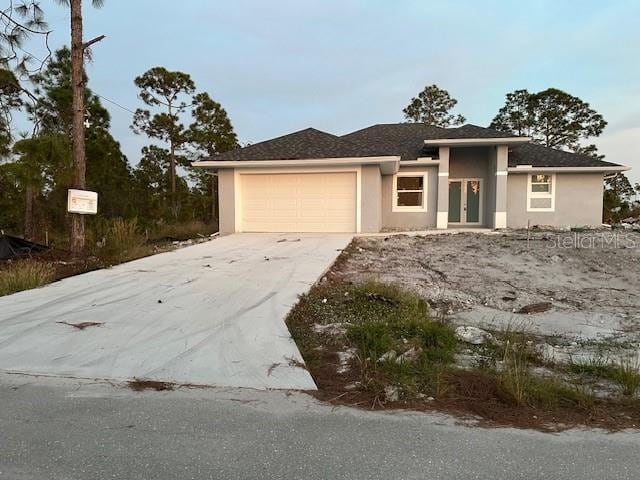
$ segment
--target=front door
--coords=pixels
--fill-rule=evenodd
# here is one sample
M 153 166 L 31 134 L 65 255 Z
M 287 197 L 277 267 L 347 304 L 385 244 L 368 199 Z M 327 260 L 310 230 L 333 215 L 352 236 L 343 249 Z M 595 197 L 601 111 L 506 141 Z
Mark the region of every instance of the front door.
M 481 179 L 473 178 L 467 179 L 451 179 L 449 183 L 449 205 L 448 222 L 452 224 L 465 225 L 480 225 L 482 221 L 482 183 Z

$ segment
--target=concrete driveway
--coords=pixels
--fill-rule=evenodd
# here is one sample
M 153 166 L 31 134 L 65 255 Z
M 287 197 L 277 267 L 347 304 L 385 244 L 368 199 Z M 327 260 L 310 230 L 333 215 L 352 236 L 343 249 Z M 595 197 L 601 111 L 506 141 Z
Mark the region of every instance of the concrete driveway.
M 296 365 L 302 358 L 284 323 L 284 318 L 299 295 L 307 291 L 350 241 L 351 235 L 273 234 L 245 234 L 222 237 L 209 242 L 66 279 L 42 288 L 0 298 L 0 367 L 1 371 L 72 377 L 122 380 L 141 378 L 191 384 L 259 388 L 314 389 L 315 385 L 307 370 Z M 81 330 L 61 322 L 76 324 L 87 322 L 103 323 Z

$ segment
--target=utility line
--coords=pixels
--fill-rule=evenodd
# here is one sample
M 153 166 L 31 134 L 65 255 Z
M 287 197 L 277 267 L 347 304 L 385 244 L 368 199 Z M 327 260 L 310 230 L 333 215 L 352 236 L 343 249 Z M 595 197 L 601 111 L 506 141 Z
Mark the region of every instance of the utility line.
M 93 93 L 100 98 L 134 115 L 136 112 L 124 106 L 119 103 L 104 96 L 100 94 L 93 90 Z M 50 59 L 50 58 L 46 61 L 42 60 L 32 53 L 19 46 L 16 47 L 36 60 L 40 62 L 43 67 Z

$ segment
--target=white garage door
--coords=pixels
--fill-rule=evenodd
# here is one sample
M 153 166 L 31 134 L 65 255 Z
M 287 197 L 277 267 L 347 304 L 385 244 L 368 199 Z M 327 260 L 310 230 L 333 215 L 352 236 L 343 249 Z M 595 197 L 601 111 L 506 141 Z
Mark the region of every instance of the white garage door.
M 241 174 L 241 231 L 248 232 L 356 232 L 356 172 L 342 173 L 267 174 Z

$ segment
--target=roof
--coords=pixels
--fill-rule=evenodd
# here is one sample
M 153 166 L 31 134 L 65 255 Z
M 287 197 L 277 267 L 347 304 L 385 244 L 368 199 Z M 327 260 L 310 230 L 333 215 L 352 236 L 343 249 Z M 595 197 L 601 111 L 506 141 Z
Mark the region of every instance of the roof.
M 531 165 L 534 167 L 618 167 L 621 165 L 597 159 L 589 155 L 572 153 L 556 149 L 533 143 L 528 143 L 509 148 L 509 167 L 514 167 L 518 165 Z
M 338 136 L 312 128 L 303 130 L 216 155 L 204 160 L 221 161 L 294 160 L 311 159 L 398 156 L 403 160 L 414 160 L 420 157 L 433 155 L 433 147 L 425 146 L 425 140 L 500 139 L 517 139 L 522 137 L 470 124 L 451 128 L 444 128 L 422 123 L 398 123 L 394 124 L 378 124 L 342 136 Z M 599 160 L 587 155 L 571 153 L 531 143 L 510 146 L 509 166 L 528 165 L 535 167 L 617 167 L 620 165 Z
M 312 128 L 308 128 L 303 130 L 233 150 L 213 156 L 210 160 L 241 160 L 245 161 L 260 160 L 283 160 L 306 159 L 335 158 L 362 156 L 366 148 L 332 134 Z

